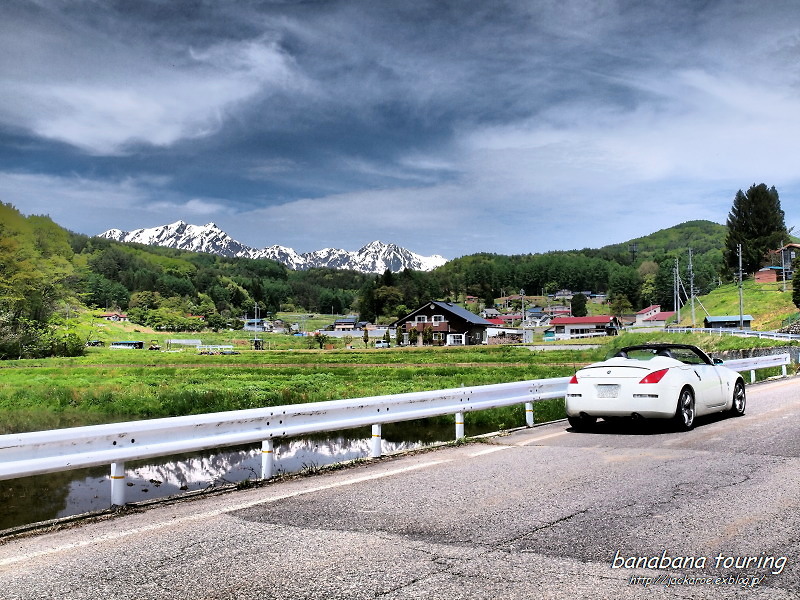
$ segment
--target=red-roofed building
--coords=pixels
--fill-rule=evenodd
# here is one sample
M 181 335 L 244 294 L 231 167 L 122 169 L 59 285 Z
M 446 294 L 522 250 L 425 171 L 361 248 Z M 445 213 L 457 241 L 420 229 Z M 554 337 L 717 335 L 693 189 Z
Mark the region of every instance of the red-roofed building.
M 550 322 L 553 334 L 552 339 L 569 339 L 579 337 L 589 337 L 609 335 L 616 335 L 622 327 L 621 323 L 617 317 L 609 315 L 594 315 L 596 316 L 574 317 L 555 317 Z
M 676 313 L 673 311 L 661 311 L 661 305 L 652 305 L 636 313 L 636 320 L 633 326 L 636 327 L 665 327 L 667 323 Z
M 666 327 L 669 321 L 675 317 L 676 313 L 675 311 L 663 311 L 649 317 L 644 321 L 647 327 Z
M 113 313 L 102 313 L 97 317 L 110 321 L 128 321 L 128 315 L 124 313 L 111 312 Z
M 636 313 L 636 322 L 638 323 L 649 317 L 659 313 L 661 309 L 659 305 L 652 305 L 648 307 L 641 310 Z

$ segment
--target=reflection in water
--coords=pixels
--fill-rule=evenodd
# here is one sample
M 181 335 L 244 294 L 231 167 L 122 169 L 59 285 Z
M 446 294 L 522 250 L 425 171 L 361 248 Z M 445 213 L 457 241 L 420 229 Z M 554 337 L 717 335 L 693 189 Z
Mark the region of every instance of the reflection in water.
M 166 497 L 190 490 L 199 490 L 250 479 L 259 479 L 261 475 L 261 446 L 240 447 L 126 463 L 126 502 L 133 502 Z M 109 467 L 95 467 L 0 482 L 0 530 L 52 519 L 107 509 L 110 505 Z M 365 428 L 341 432 L 336 437 L 321 435 L 275 441 L 275 464 L 278 474 L 294 473 L 306 470 L 310 471 L 322 466 L 369 456 L 371 448 L 371 429 Z M 384 425 L 382 433 L 382 453 L 386 454 L 418 448 L 436 442 L 452 440 L 454 433 L 453 425 L 417 422 Z M 470 431 L 473 436 L 485 431 Z

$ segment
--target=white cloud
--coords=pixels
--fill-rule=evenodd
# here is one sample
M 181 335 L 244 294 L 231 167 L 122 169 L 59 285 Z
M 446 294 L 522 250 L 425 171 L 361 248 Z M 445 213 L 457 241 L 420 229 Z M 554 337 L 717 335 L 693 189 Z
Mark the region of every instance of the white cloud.
M 118 37 L 97 30 L 103 19 L 67 19 L 56 9 L 52 20 L 0 21 L 0 126 L 37 165 L 52 159 L 55 173 L 67 168 L 132 174 L 115 180 L 33 173 L 20 159 L 21 171 L 0 173 L 5 198 L 27 212 L 48 212 L 69 228 L 91 233 L 112 227 L 129 229 L 183 220 L 214 221 L 240 241 L 256 247 L 280 243 L 304 252 L 326 246 L 355 248 L 375 238 L 395 242 L 419 252 L 454 256 L 477 251 L 513 253 L 614 244 L 695 218 L 723 222 L 736 190 L 762 181 L 779 188 L 790 227 L 800 217 L 794 207 L 800 183 L 795 164 L 800 136 L 797 63 L 800 35 L 789 3 L 769 11 L 747 4 L 699 8 L 689 3 L 661 7 L 579 1 L 508 4 L 506 12 L 494 15 L 489 7 L 452 11 L 434 2 L 406 3 L 401 8 L 378 4 L 335 3 L 324 12 L 297 5 L 286 11 L 206 5 L 197 21 L 155 21 L 147 10 L 138 15 L 147 31 Z M 181 185 L 196 188 L 199 171 L 203 181 L 229 198 L 204 198 L 181 192 Z M 95 155 L 115 155 L 100 162 L 46 141 L 54 139 Z M 228 124 L 232 126 L 203 145 L 176 144 L 182 140 L 211 136 Z M 156 181 L 149 172 L 170 173 Z
M 8 35 L 4 51 L 7 59 L 0 59 L 0 77 L 5 82 L 0 97 L 0 122 L 9 127 L 26 130 L 47 139 L 63 142 L 95 155 L 126 154 L 131 144 L 168 146 L 180 140 L 206 136 L 217 131 L 231 109 L 260 95 L 303 86 L 289 59 L 270 39 L 227 41 L 200 48 L 157 40 L 115 39 L 95 30 L 39 30 L 38 24 L 29 24 L 32 29 Z M 28 39 L 39 34 L 43 47 L 27 54 Z
M 132 229 L 165 224 L 179 219 L 204 218 L 211 217 L 215 219 L 230 213 L 229 209 L 222 203 L 216 200 L 197 198 L 186 199 L 175 194 L 165 187 L 169 182 L 162 177 L 129 177 L 117 180 L 103 180 L 74 176 L 60 176 L 19 172 L 0 172 L 1 201 L 12 204 L 26 214 L 47 214 L 59 225 L 76 232 L 94 235 L 111 228 Z

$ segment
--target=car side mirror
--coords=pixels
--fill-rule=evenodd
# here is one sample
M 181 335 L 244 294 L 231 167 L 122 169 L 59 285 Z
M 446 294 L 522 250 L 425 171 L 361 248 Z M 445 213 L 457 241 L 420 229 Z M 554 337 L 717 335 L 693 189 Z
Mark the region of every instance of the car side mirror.
M 723 360 L 718 358 L 714 358 L 713 360 L 713 364 L 716 365 L 721 365 L 723 364 Z

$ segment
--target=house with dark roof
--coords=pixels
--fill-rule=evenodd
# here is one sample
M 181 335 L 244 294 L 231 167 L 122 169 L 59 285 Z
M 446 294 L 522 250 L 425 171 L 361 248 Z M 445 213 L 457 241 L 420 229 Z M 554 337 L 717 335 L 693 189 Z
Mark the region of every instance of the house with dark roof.
M 779 249 L 774 251 L 770 251 L 770 254 L 776 255 L 773 264 L 781 264 L 780 268 L 775 270 L 774 274 L 777 281 L 792 280 L 794 274 L 793 269 L 794 261 L 800 254 L 800 244 L 794 243 L 789 243 Z M 762 277 L 768 277 L 771 275 L 762 273 Z M 758 282 L 758 273 L 756 273 L 757 280 Z
M 333 330 L 338 331 L 354 331 L 357 327 L 358 322 L 357 317 L 353 316 L 348 316 L 350 317 L 339 318 L 334 321 L 333 326 Z
M 487 343 L 486 328 L 491 325 L 489 321 L 452 302 L 438 301 L 430 301 L 396 321 L 390 327 L 396 328 L 398 343 L 408 345 L 416 338 L 416 345 L 475 345 Z
M 704 327 L 714 329 L 740 329 L 740 315 L 733 315 L 731 316 L 708 316 L 704 318 Z M 753 317 L 750 315 L 742 315 L 743 329 L 751 329 Z
M 271 324 L 267 320 L 260 318 L 256 319 L 244 319 L 244 323 L 243 328 L 244 331 L 265 332 L 271 330 Z

